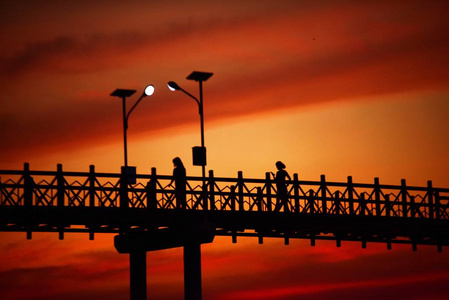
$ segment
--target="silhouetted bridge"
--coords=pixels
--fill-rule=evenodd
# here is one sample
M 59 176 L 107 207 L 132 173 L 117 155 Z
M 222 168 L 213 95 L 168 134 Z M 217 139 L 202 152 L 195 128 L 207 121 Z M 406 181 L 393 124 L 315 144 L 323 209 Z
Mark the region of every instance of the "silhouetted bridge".
M 98 173 L 92 165 L 89 172 L 65 172 L 59 164 L 56 171 L 33 171 L 26 163 L 24 169 L 19 171 L 7 170 L 0 171 L 0 231 L 15 231 L 26 232 L 28 239 L 32 238 L 32 232 L 58 232 L 60 240 L 69 232 L 86 232 L 92 240 L 95 233 L 116 233 L 115 245 L 119 253 L 131 253 L 131 276 L 136 276 L 130 285 L 145 284 L 145 296 L 131 293 L 131 299 L 146 299 L 146 283 L 142 283 L 142 264 L 146 251 L 184 246 L 185 268 L 193 270 L 191 276 L 186 273 L 186 299 L 201 299 L 200 295 L 188 291 L 189 286 L 198 286 L 201 291 L 200 244 L 213 241 L 214 236 L 231 236 L 234 243 L 239 236 L 257 237 L 261 244 L 265 237 L 283 238 L 287 245 L 291 238 L 309 239 L 314 246 L 316 240 L 334 240 L 339 247 L 342 241 L 358 241 L 365 247 L 367 242 L 383 242 L 389 250 L 393 243 L 411 244 L 414 251 L 419 244 L 437 246 L 438 251 L 449 244 L 449 188 L 434 188 L 430 180 L 425 187 L 408 186 L 403 179 L 399 185 L 382 185 L 377 177 L 372 184 L 355 183 L 350 176 L 346 182 L 328 182 L 323 174 L 319 181 L 301 181 L 295 173 L 288 186 L 288 202 L 277 206 L 276 187 L 268 172 L 263 180 L 244 178 L 241 171 L 236 178 L 217 178 L 211 170 L 208 177 L 187 177 L 186 206 L 181 208 L 175 196 L 175 189 L 168 185 L 173 176 L 158 175 L 153 167 L 150 174 L 127 175 L 123 169 L 121 173 Z

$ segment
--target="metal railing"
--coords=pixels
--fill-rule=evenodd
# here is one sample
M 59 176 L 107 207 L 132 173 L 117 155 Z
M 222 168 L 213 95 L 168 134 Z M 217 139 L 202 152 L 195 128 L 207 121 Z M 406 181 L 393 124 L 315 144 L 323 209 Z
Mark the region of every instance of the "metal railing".
M 236 178 L 225 178 L 215 177 L 213 171 L 209 171 L 204 191 L 202 184 L 202 177 L 187 177 L 185 210 L 280 212 L 294 214 L 348 215 L 381 217 L 449 220 L 449 188 L 434 188 L 430 180 L 425 187 L 407 186 L 406 181 L 402 180 L 400 185 L 382 185 L 376 177 L 373 184 L 354 183 L 349 175 L 347 182 L 328 182 L 323 174 L 319 181 L 311 181 L 299 180 L 298 175 L 294 173 L 292 181 L 288 181 L 287 195 L 281 196 L 277 194 L 275 182 L 267 172 L 265 179 L 256 179 L 244 178 L 241 171 Z M 151 174 L 137 174 L 131 178 L 127 174 L 113 173 L 97 173 L 93 165 L 88 172 L 65 172 L 59 164 L 56 171 L 32 171 L 26 163 L 23 171 L 0 170 L 0 206 L 23 206 L 92 207 L 142 209 L 176 209 L 181 207 L 176 198 L 175 188 L 169 186 L 172 176 L 158 175 L 153 167 Z

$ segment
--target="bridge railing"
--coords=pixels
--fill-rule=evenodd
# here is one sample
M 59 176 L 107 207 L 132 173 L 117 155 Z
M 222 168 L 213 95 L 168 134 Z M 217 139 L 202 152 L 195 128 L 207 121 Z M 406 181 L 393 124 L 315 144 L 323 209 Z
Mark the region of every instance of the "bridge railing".
M 243 178 L 243 172 L 238 172 L 237 178 L 227 178 L 215 177 L 211 170 L 206 178 L 198 177 L 187 177 L 185 196 L 186 202 L 185 209 L 228 211 L 280 212 L 302 214 L 352 215 L 407 218 L 420 218 L 449 220 L 449 189 L 434 188 L 430 180 L 425 187 L 407 186 L 406 181 L 402 180 L 400 185 L 383 185 L 376 177 L 373 184 L 354 183 L 350 175 L 346 182 L 328 182 L 323 174 L 319 181 L 309 181 L 299 180 L 298 175 L 294 174 L 292 180 L 288 181 L 287 195 L 279 195 L 274 181 L 267 172 L 264 179 Z M 25 206 L 94 207 L 155 209 L 178 209 L 183 206 L 178 202 L 176 190 L 170 184 L 172 176 L 158 175 L 153 167 L 151 174 L 138 174 L 131 178 L 125 174 L 115 173 L 98 173 L 92 165 L 89 172 L 65 172 L 59 164 L 56 171 L 31 171 L 27 163 L 22 171 L 0 171 L 0 206 Z

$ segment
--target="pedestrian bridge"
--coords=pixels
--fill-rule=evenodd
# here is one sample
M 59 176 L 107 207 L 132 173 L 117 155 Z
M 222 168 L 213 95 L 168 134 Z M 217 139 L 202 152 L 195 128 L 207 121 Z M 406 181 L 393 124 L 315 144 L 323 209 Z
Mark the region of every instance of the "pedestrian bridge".
M 256 237 L 261 244 L 264 238 L 282 238 L 287 245 L 292 238 L 308 239 L 313 246 L 316 240 L 334 240 L 339 247 L 342 241 L 358 241 L 364 248 L 368 242 L 383 242 L 389 250 L 393 243 L 410 244 L 415 251 L 418 245 L 435 245 L 440 252 L 443 246 L 449 245 L 449 189 L 433 187 L 431 180 L 424 187 L 408 186 L 403 179 L 399 185 L 382 184 L 377 177 L 372 183 L 357 183 L 349 176 L 346 182 L 329 182 L 323 174 L 318 181 L 305 180 L 294 174 L 288 185 L 286 202 L 278 203 L 275 183 L 268 173 L 261 179 L 245 178 L 240 171 L 235 178 L 215 177 L 213 171 L 209 171 L 207 178 L 187 176 L 186 205 L 182 207 L 176 200 L 174 187 L 169 186 L 172 176 L 158 174 L 154 167 L 149 174 L 100 173 L 92 165 L 88 172 L 67 172 L 59 164 L 56 171 L 43 171 L 31 170 L 27 163 L 22 170 L 0 170 L 0 231 L 24 231 L 29 239 L 33 232 L 57 232 L 62 240 L 66 233 L 87 233 L 92 240 L 96 233 L 111 233 L 142 232 L 181 227 L 204 220 L 213 225 L 213 236 L 231 236 L 234 243 L 242 236 Z

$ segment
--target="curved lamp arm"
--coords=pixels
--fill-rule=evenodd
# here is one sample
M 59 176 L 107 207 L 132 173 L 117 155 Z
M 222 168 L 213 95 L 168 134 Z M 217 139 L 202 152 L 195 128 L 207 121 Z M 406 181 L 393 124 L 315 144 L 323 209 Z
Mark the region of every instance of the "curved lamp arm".
M 150 96 L 154 93 L 154 89 L 155 90 L 153 85 L 148 85 L 145 89 L 141 96 L 140 97 L 129 111 L 126 116 L 126 129 L 128 126 L 128 119 L 131 113 L 144 97 L 149 96 Z
M 183 92 L 190 97 L 195 100 L 198 105 L 199 109 L 199 113 L 200 115 L 202 114 L 200 101 L 194 96 L 179 86 L 179 85 L 172 81 L 169 81 L 167 85 L 170 90 L 172 91 L 179 90 Z

